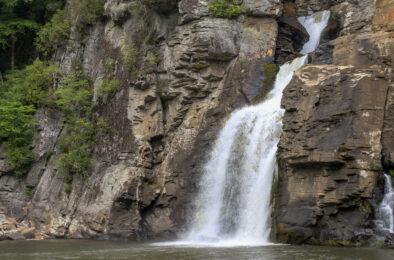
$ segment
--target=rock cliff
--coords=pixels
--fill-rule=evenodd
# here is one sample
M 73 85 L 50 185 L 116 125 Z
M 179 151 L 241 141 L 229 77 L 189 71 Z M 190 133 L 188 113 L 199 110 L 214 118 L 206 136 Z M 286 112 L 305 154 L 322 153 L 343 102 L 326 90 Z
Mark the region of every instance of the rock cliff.
M 195 194 L 201 167 L 221 126 L 230 112 L 249 103 L 263 89 L 262 80 L 266 77 L 263 64 L 274 61 L 278 24 L 276 19 L 282 13 L 282 3 L 276 0 L 261 4 L 254 1 L 245 1 L 245 10 L 251 10 L 249 15 L 243 15 L 237 19 L 211 18 L 208 14 L 208 2 L 195 0 L 168 1 L 120 1 L 110 0 L 105 2 L 105 16 L 100 23 L 90 27 L 86 35 L 81 39 L 74 30 L 71 40 L 64 50 L 58 50 L 54 58 L 67 75 L 76 63 L 81 64 L 83 71 L 91 77 L 95 87 L 96 116 L 105 119 L 110 127 L 109 132 L 96 138 L 93 155 L 94 167 L 86 177 L 74 176 L 70 193 L 65 192 L 66 177 L 57 171 L 58 150 L 57 139 L 65 133 L 62 127 L 62 115 L 51 111 L 42 110 L 35 116 L 41 127 L 35 136 L 34 150 L 38 158 L 26 178 L 17 178 L 7 169 L 5 161 L 1 160 L 0 198 L 4 237 L 17 238 L 28 232 L 28 237 L 54 237 L 116 239 L 140 239 L 163 236 L 171 237 L 185 225 L 189 210 L 190 200 Z M 122 89 L 112 98 L 97 99 L 97 91 L 109 70 L 110 74 L 120 80 Z M 137 51 L 136 72 L 130 72 L 122 60 L 122 52 L 131 41 Z M 68 7 L 69 16 L 74 17 L 72 8 Z
M 281 181 L 277 199 L 276 224 L 278 239 L 285 242 L 300 242 L 338 244 L 361 244 L 367 240 L 382 240 L 393 244 L 393 234 L 376 232 L 374 225 L 374 209 L 380 201 L 383 191 L 383 171 L 389 172 L 393 166 L 393 129 L 392 122 L 393 102 L 392 65 L 393 41 L 392 36 L 393 26 L 392 15 L 393 1 L 327 1 L 327 6 L 314 5 L 312 0 L 308 10 L 300 9 L 301 13 L 328 7 L 331 11 L 331 19 L 320 46 L 311 57 L 311 65 L 307 65 L 295 73 L 292 81 L 284 91 L 282 106 L 285 110 L 283 134 L 279 146 L 279 159 L 281 170 Z
M 203 164 L 221 127 L 233 110 L 260 100 L 270 87 L 265 79 L 272 77 L 266 64 L 281 64 L 299 55 L 300 48 L 308 39 L 307 31 L 297 22 L 296 16 L 327 9 L 332 11 L 329 27 L 324 34 L 321 46 L 310 57 L 310 64 L 298 71 L 285 91 L 282 104 L 285 111 L 283 133 L 279 147 L 280 180 L 276 195 L 276 209 L 273 213 L 277 240 L 288 242 L 356 241 L 373 236 L 373 208 L 382 198 L 382 171 L 394 168 L 393 120 L 394 104 L 391 68 L 393 41 L 392 1 L 334 0 L 322 4 L 318 1 L 243 0 L 243 13 L 236 19 L 215 18 L 209 15 L 208 0 L 132 0 L 128 1 L 106 0 L 104 10 L 104 17 L 81 37 L 74 28 L 67 46 L 58 50 L 53 58 L 65 75 L 78 63 L 94 83 L 95 117 L 105 119 L 111 129 L 96 138 L 93 151 L 94 167 L 86 176 L 74 176 L 70 193 L 65 191 L 66 177 L 58 171 L 59 148 L 57 142 L 65 133 L 62 113 L 42 108 L 35 116 L 39 126 L 32 145 L 37 158 L 27 177 L 16 177 L 8 168 L 0 146 L 0 217 L 3 238 L 59 238 L 136 239 L 173 237 L 187 225 Z M 121 89 L 112 96 L 99 97 L 98 90 L 108 74 L 119 80 Z M 131 42 L 136 50 L 135 67 L 131 72 L 122 56 Z M 71 7 L 66 5 L 69 17 L 76 17 Z

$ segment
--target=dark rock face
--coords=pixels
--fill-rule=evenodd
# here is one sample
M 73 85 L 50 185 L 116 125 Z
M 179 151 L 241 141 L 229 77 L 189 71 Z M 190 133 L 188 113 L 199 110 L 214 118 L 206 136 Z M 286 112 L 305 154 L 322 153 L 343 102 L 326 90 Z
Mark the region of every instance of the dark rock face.
M 287 16 L 283 16 L 278 19 L 278 23 L 279 29 L 277 42 L 276 49 L 276 54 L 275 59 L 277 63 L 282 64 L 286 62 L 294 59 L 302 55 L 299 52 L 302 48 L 305 43 L 309 40 L 309 35 L 305 29 L 298 21 L 296 17 Z
M 339 66 L 325 65 L 317 66 L 309 65 L 297 71 L 291 83 L 285 90 L 282 105 L 286 111 L 284 119 L 284 130 L 279 147 L 280 160 L 283 172 L 277 222 L 281 226 L 279 237 L 284 236 L 291 241 L 295 238 L 285 236 L 286 232 L 295 232 L 299 240 L 306 241 L 312 237 L 322 241 L 336 239 L 340 241 L 357 241 L 357 233 L 371 227 L 367 220 L 372 213 L 369 199 L 371 199 L 378 180 L 381 176 L 381 156 L 382 148 L 381 139 L 389 81 L 386 77 L 387 72 L 378 68 L 359 69 L 349 66 Z
M 296 72 L 292 81 L 285 89 L 282 104 L 285 111 L 283 133 L 279 146 L 279 165 L 281 169 L 281 182 L 278 190 L 275 218 L 276 223 L 277 239 L 283 242 L 337 244 L 362 244 L 366 241 L 383 240 L 388 244 L 393 244 L 393 236 L 377 231 L 373 223 L 375 209 L 382 199 L 384 189 L 383 172 L 392 169 L 393 137 L 392 113 L 393 105 L 392 60 L 393 41 L 391 36 L 393 28 L 388 10 L 394 6 L 394 1 L 381 1 L 374 4 L 373 1 L 327 1 L 336 17 L 332 16 L 322 39 L 322 45 L 309 57 L 313 64 L 331 64 L 329 65 L 308 65 Z M 309 7 L 318 10 L 318 5 Z

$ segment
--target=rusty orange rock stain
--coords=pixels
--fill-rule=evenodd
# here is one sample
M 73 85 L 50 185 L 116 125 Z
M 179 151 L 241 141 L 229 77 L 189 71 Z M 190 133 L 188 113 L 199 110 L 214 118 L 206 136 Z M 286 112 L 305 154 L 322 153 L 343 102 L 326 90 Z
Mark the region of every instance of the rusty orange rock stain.
M 381 23 L 390 23 L 388 22 L 392 21 L 393 18 L 392 9 L 389 7 L 387 11 L 387 17 L 388 18 L 384 17 L 381 19 Z

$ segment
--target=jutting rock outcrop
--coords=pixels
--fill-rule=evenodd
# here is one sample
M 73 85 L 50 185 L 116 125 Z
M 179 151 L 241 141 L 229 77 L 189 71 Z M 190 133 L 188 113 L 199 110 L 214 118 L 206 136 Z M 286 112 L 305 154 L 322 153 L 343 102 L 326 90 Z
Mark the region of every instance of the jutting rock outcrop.
M 394 1 L 342 1 L 338 3 L 330 1 L 331 19 L 320 46 L 311 57 L 312 65 L 307 65 L 295 73 L 293 79 L 284 92 L 282 106 L 285 110 L 283 132 L 279 146 L 280 181 L 275 214 L 277 237 L 280 241 L 318 243 L 337 245 L 363 244 L 367 241 L 384 241 L 389 244 L 393 244 L 393 234 L 378 231 L 374 225 L 374 212 L 382 197 L 384 189 L 383 172 L 393 170 L 393 103 L 394 87 L 392 81 L 393 29 L 392 12 Z M 314 10 L 320 7 L 313 5 L 309 6 Z

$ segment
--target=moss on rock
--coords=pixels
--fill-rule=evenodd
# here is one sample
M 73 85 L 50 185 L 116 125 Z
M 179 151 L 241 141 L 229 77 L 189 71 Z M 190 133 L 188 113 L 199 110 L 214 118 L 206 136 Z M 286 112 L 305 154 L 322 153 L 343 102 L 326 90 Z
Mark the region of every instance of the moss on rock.
M 260 66 L 262 66 L 264 70 L 264 79 L 262 82 L 262 87 L 259 93 L 254 97 L 252 101 L 255 103 L 261 102 L 272 88 L 275 81 L 275 79 L 279 69 L 278 65 L 274 63 L 264 63 Z

